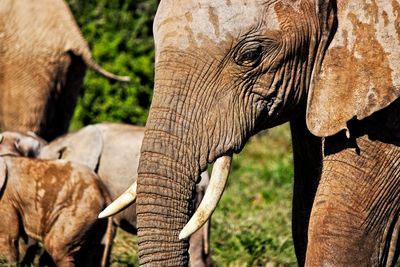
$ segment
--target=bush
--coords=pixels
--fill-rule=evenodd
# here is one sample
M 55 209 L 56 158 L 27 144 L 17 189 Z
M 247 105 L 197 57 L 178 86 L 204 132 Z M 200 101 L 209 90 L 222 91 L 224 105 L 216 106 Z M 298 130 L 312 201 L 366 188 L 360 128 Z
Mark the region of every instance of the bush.
M 84 85 L 84 94 L 79 100 L 72 122 L 71 128 L 76 129 L 88 124 L 104 121 L 114 121 L 144 125 L 147 118 L 149 105 L 151 101 L 153 82 L 153 75 L 154 49 L 152 33 L 152 24 L 158 1 L 150 0 L 136 0 L 114 1 L 99 0 L 95 1 L 79 0 L 67 0 L 84 36 L 90 45 L 95 60 L 104 68 L 118 75 L 127 75 L 131 77 L 131 83 L 127 84 L 119 83 L 113 83 L 88 70 Z

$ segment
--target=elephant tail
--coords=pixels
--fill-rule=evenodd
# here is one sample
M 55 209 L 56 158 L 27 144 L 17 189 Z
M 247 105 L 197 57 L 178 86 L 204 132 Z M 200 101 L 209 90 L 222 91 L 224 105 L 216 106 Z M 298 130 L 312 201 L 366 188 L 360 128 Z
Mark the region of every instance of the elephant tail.
M 118 81 L 123 82 L 130 82 L 130 77 L 128 76 L 119 76 L 108 71 L 104 69 L 95 62 L 91 55 L 90 51 L 83 53 L 82 57 L 87 66 L 94 71 L 104 77 L 110 80 Z
M 101 262 L 101 267 L 105 267 L 108 265 L 109 259 L 111 252 L 111 246 L 114 238 L 115 232 L 115 228 L 113 224 L 113 219 L 114 218 L 110 217 L 108 218 L 107 219 L 107 226 L 105 236 L 105 240 L 104 249 Z

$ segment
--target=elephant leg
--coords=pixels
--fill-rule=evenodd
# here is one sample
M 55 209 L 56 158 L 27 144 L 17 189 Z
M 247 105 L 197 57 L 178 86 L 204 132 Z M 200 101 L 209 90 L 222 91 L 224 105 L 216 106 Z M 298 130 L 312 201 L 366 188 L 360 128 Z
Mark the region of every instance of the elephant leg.
M 81 57 L 77 56 L 72 53 L 66 53 L 58 60 L 63 63 L 58 65 L 61 67 L 55 71 L 56 73 L 54 88 L 50 93 L 49 99 L 45 111 L 45 119 L 42 123 L 39 135 L 47 140 L 51 140 L 67 132 L 81 89 L 86 68 L 86 66 Z
M 106 224 L 103 224 L 101 229 L 97 227 L 93 227 L 94 223 L 93 221 L 88 221 L 86 225 L 82 224 L 69 227 L 70 231 L 65 231 L 65 225 L 59 225 L 53 228 L 46 237 L 44 241 L 44 246 L 58 267 L 59 266 L 88 266 L 86 267 L 95 266 L 100 266 L 102 258 L 103 248 L 101 244 L 101 240 L 106 230 Z M 64 217 L 62 220 L 67 223 L 69 222 L 70 218 L 68 219 Z M 61 236 L 60 233 L 64 233 Z
M 209 250 L 209 246 L 208 242 L 209 237 L 208 236 L 210 228 L 210 221 L 206 221 L 208 222 L 204 225 L 196 232 L 191 236 L 189 241 L 190 245 L 189 249 L 190 261 L 190 266 L 202 267 L 211 266 L 211 254 Z
M 39 248 L 39 243 L 35 240 L 32 239 L 28 237 L 28 241 L 26 245 L 26 249 L 25 254 L 22 261 L 20 265 L 23 266 L 30 266 L 33 264 L 35 257 L 36 254 Z
M 96 266 L 102 266 L 103 263 L 107 267 L 109 259 L 108 255 L 111 251 L 111 247 L 107 248 L 103 241 L 106 236 L 109 235 L 109 240 L 107 241 L 112 243 L 115 231 L 115 227 L 111 224 L 111 232 L 107 233 L 108 218 L 104 219 L 97 220 L 91 224 L 90 229 L 86 229 L 84 239 L 78 253 L 74 254 L 76 266 L 83 266 L 87 267 Z
M 116 235 L 117 228 L 118 227 L 114 224 L 112 216 L 107 219 L 107 226 L 105 234 L 102 239 L 100 248 L 99 252 L 103 251 L 101 263 L 100 267 L 108 266 L 111 258 L 111 254 L 113 241 Z
M 209 235 L 211 227 L 211 219 L 209 219 L 202 227 L 191 236 L 189 240 L 189 244 L 190 266 L 195 266 L 202 267 L 211 266 L 212 261 L 211 258 L 211 254 L 209 246 L 210 244 Z M 201 174 L 201 180 L 196 186 L 196 196 L 194 200 L 194 205 L 197 210 L 205 194 L 205 192 L 209 184 L 209 178 L 208 171 L 206 171 Z
M 58 267 L 73 267 L 75 266 L 73 257 L 71 256 L 67 256 L 65 257 L 54 259 L 54 260 L 56 263 Z
M 313 206 L 310 221 L 308 234 L 309 238 L 306 260 L 306 266 L 390 266 L 394 265 L 398 256 L 398 236 L 400 228 L 400 148 L 396 145 L 369 139 L 368 135 L 364 135 L 355 139 L 356 145 L 352 147 L 339 148 L 343 141 L 336 137 L 325 140 L 325 157 L 323 163 L 322 175 Z
M 61 241 L 61 237 L 59 235 L 59 239 L 56 243 L 52 242 L 51 244 L 48 240 L 45 240 L 44 245 L 44 246 L 48 252 L 48 255 L 45 251 L 44 253 L 40 258 L 40 264 L 47 265 L 48 263 L 52 263 L 53 260 L 56 265 L 57 266 L 70 267 L 74 267 L 75 265 L 74 257 L 74 253 L 73 249 L 70 249 L 71 247 Z M 52 260 L 49 259 L 49 255 L 50 256 Z
M 47 251 L 44 250 L 42 254 L 39 259 L 39 266 L 56 267 L 57 267 L 51 256 L 49 255 Z
M 56 221 L 52 222 L 52 226 L 43 240 L 43 246 L 53 260 L 56 265 L 59 266 L 71 267 L 76 265 L 79 266 L 85 266 L 83 265 L 76 264 L 75 260 L 79 260 L 77 256 L 81 251 L 84 241 L 89 230 L 93 224 L 93 220 L 87 220 L 87 223 L 82 220 L 88 219 L 81 214 L 77 213 L 73 219 L 68 215 L 73 213 L 68 209 L 65 209 L 63 213 L 59 214 Z M 45 261 L 43 257 L 42 261 Z
M 3 197 L 0 203 L 0 216 L 1 220 L 0 229 L 0 258 L 4 257 L 10 263 L 17 263 L 19 259 L 18 246 L 20 225 L 20 221 L 16 210 L 12 208 L 7 198 Z
M 296 255 L 299 266 L 304 266 L 307 244 L 307 236 L 309 219 L 314 198 L 318 186 L 322 161 L 321 139 L 314 136 L 307 129 L 304 118 L 301 116 L 298 118 L 291 121 L 291 126 L 294 166 L 294 188 L 292 208 L 292 231 Z

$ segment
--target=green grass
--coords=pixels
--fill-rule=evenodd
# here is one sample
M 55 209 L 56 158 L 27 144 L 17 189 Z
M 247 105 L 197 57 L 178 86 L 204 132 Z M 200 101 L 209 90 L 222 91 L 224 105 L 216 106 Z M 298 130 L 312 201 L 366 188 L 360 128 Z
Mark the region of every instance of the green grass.
M 281 265 L 288 266 L 296 265 L 291 234 L 291 203 L 293 170 L 290 137 L 288 126 L 284 125 L 268 132 L 264 132 L 252 138 L 241 153 L 234 156 L 234 162 L 228 185 L 212 219 L 213 230 L 211 235 L 213 256 L 216 266 L 268 266 L 277 266 Z
M 16 265 L 14 264 L 10 264 L 8 263 L 6 258 L 1 256 L 0 257 L 0 267 L 16 267 Z
M 138 266 L 137 245 L 137 237 L 127 233 L 122 230 L 118 229 L 116 237 L 112 248 L 111 263 L 111 267 L 129 267 Z
M 212 218 L 211 243 L 211 250 L 215 266 L 296 266 L 296 262 L 291 234 L 291 205 L 293 172 L 289 125 L 284 125 L 265 132 L 261 133 L 251 139 L 240 154 L 234 156 L 232 170 L 228 184 L 223 196 Z M 112 260 L 112 266 L 137 266 L 137 261 L 136 251 L 137 247 L 136 238 L 119 230 L 113 249 Z

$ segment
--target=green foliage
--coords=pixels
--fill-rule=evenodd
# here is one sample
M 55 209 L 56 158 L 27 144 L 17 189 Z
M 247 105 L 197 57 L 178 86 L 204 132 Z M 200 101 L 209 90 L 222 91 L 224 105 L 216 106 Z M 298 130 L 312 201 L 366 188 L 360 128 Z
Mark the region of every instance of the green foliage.
M 85 125 L 105 121 L 114 121 L 144 125 L 147 117 L 152 94 L 154 62 L 154 52 L 152 30 L 152 24 L 158 2 L 154 0 L 134 0 L 116 1 L 98 0 L 94 1 L 78 0 L 67 0 L 84 36 L 90 45 L 95 60 L 104 68 L 118 75 L 127 75 L 131 77 L 131 83 L 127 84 L 121 83 L 112 83 L 95 73 L 88 71 L 84 82 L 84 95 L 80 99 L 73 119 L 71 128 L 79 128 Z
M 114 240 L 114 244 L 112 248 L 111 264 L 111 267 L 131 267 L 138 266 L 137 243 L 137 236 L 133 236 L 122 230 L 118 229 L 116 237 Z

